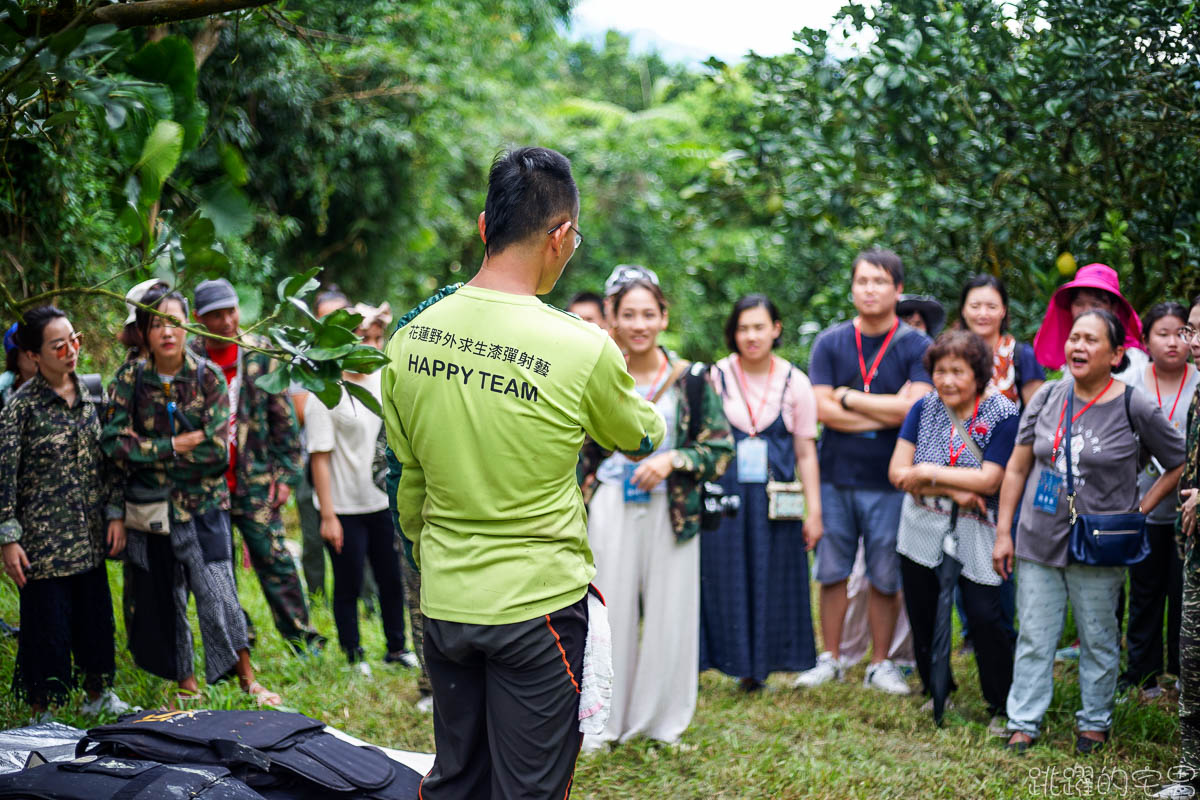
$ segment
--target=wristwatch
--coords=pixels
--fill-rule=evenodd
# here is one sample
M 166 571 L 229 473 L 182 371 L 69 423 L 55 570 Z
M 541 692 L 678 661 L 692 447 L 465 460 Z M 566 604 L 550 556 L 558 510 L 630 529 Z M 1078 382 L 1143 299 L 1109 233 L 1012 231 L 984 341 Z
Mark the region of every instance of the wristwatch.
M 847 403 L 847 398 L 850 390 L 846 390 L 848 391 L 843 392 L 840 402 L 841 406 L 847 411 L 851 410 Z
M 677 450 L 673 450 L 671 460 L 672 468 L 676 470 L 687 469 L 687 462 L 683 454 Z

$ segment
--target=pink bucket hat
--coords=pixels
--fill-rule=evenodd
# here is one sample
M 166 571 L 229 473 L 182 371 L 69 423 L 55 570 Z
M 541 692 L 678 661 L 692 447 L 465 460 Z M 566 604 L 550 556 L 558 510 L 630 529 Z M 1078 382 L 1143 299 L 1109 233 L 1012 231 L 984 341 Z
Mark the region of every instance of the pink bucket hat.
M 1125 348 L 1142 349 L 1142 328 L 1139 316 L 1128 301 L 1121 294 L 1118 273 L 1105 264 L 1093 263 L 1079 269 L 1073 280 L 1059 287 L 1052 296 L 1042 323 L 1034 339 L 1033 347 L 1037 361 L 1046 368 L 1055 369 L 1062 367 L 1065 362 L 1064 348 L 1073 322 L 1070 307 L 1071 289 L 1086 288 L 1107 292 L 1116 298 L 1114 311 L 1126 330 Z

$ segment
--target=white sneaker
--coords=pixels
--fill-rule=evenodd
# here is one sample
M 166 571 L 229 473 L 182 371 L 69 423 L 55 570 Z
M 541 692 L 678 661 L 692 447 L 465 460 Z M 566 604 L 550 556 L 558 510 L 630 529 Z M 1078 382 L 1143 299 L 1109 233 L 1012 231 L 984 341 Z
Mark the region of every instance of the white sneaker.
M 899 670 L 891 660 L 884 660 L 878 663 L 868 666 L 864 680 L 864 687 L 877 689 L 894 695 L 907 695 L 911 693 L 911 689 Z
M 432 714 L 434 706 L 434 702 L 432 694 L 423 696 L 416 702 L 415 707 L 420 713 Z
M 820 654 L 816 666 L 801 673 L 794 681 L 792 685 L 796 688 L 812 688 L 828 682 L 832 680 L 841 681 L 843 677 L 843 670 L 837 659 L 836 660 L 830 652 L 826 651 Z
M 120 715 L 130 712 L 132 708 L 130 704 L 120 699 L 112 689 L 107 689 L 97 698 L 83 704 L 82 709 L 83 713 L 91 715 L 97 715 L 101 713 L 109 713 Z
M 1161 789 L 1151 797 L 1155 798 L 1164 798 L 1167 800 L 1181 800 L 1185 798 L 1194 798 L 1196 794 L 1195 788 L 1187 784 L 1168 784 Z

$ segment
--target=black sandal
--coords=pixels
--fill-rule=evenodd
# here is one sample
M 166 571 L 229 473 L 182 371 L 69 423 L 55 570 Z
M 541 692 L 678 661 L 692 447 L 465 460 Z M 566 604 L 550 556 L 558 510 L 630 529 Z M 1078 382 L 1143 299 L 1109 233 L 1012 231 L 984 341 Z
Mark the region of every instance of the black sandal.
M 1028 741 L 1014 740 L 1018 736 L 1023 736 L 1028 737 L 1028 734 L 1024 734 L 1020 732 L 1014 732 L 1008 741 L 1004 745 L 1005 750 L 1016 755 L 1023 755 L 1032 745 L 1034 740 L 1030 736 Z
M 1096 752 L 1102 749 L 1107 742 L 1107 734 L 1105 734 L 1103 739 L 1095 739 L 1084 736 L 1078 733 L 1075 745 L 1075 750 L 1077 754 L 1086 755 Z

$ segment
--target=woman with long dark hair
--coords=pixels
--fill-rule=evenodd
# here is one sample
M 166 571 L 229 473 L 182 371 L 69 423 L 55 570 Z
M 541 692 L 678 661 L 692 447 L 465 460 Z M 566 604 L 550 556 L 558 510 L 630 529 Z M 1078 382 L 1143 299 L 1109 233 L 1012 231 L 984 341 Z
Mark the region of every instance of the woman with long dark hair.
M 114 470 L 99 448 L 101 425 L 96 406 L 83 393 L 76 373 L 81 337 L 61 310 L 48 305 L 27 311 L 15 334 L 16 342 L 37 369 L 15 394 L 0 418 L 0 540 L 5 572 L 20 590 L 21 621 L 13 683 L 13 693 L 27 701 L 36 715 L 44 714 L 48 705 L 64 701 L 80 674 L 89 699 L 83 711 L 121 713 L 129 709 L 110 689 L 115 669 L 113 641 L 114 623 L 105 559 L 122 551 L 125 540 Z
M 177 702 L 200 697 L 193 667 L 193 648 L 188 615 L 188 592 L 194 596 L 205 657 L 206 680 L 210 683 L 236 674 L 243 689 L 261 705 L 280 705 L 280 697 L 257 682 L 250 663 L 245 621 L 237 598 L 233 575 L 227 480 L 229 400 L 222 370 L 188 351 L 186 344 L 187 303 L 181 294 L 162 286 L 147 291 L 138 310 L 135 321 L 146 350 L 146 359 L 126 362 L 118 371 L 110 387 L 109 418 L 102 435 L 102 448 L 124 471 L 125 520 L 130 531 L 129 549 L 132 613 L 126 623 L 135 662 L 149 672 L 178 682 Z
M 1174 532 L 1180 496 L 1173 492 L 1147 512 L 1147 529 L 1151 550 L 1146 559 L 1130 568 L 1129 619 L 1126 637 L 1128 652 L 1127 667 L 1119 683 L 1123 688 L 1137 687 L 1147 699 L 1159 696 L 1158 678 L 1165 671 L 1178 676 L 1180 668 L 1179 634 L 1180 630 L 1183 574 Z M 1154 305 L 1142 319 L 1145 345 L 1151 359 L 1150 366 L 1135 372 L 1131 385 L 1161 409 L 1174 429 L 1185 435 L 1187 412 L 1200 381 L 1200 372 L 1188 362 L 1190 338 L 1187 332 L 1188 310 L 1178 303 L 1167 302 Z M 1139 475 L 1138 484 L 1143 497 L 1151 489 L 1163 471 L 1156 459 L 1149 459 Z M 1166 663 L 1163 658 L 1163 627 L 1164 609 L 1167 616 Z
M 772 671 L 799 672 L 812 668 L 816 662 L 807 556 L 821 538 L 822 526 L 819 473 L 816 449 L 816 399 L 806 374 L 773 352 L 783 330 L 777 306 L 765 295 L 751 294 L 736 301 L 725 327 L 725 341 L 731 352 L 709 371 L 710 382 L 719 396 L 740 455 L 719 482 L 727 495 L 738 495 L 742 503 L 736 516 L 723 516 L 719 528 L 701 533 L 701 617 L 700 670 L 715 668 L 740 680 L 743 690 L 757 691 Z M 807 518 L 772 518 L 768 482 L 786 483 L 801 480 Z
M 1009 297 L 1003 281 L 993 275 L 981 274 L 968 279 L 961 292 L 958 312 L 960 321 L 963 326 L 983 339 L 992 355 L 992 373 L 989 386 L 1022 408 L 1045 381 L 1045 371 L 1038 363 L 1031 345 L 1017 341 L 1009 331 Z

